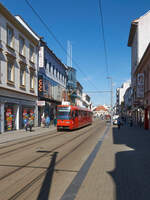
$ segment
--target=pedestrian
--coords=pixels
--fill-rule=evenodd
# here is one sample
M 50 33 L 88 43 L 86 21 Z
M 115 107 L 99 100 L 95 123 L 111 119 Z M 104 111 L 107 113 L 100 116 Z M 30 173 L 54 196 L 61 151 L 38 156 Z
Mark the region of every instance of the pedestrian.
M 33 120 L 30 116 L 28 123 L 28 125 L 31 133 L 33 125 Z
M 130 127 L 134 126 L 133 125 L 133 121 L 131 117 L 130 122 Z
M 118 127 L 118 131 L 120 129 L 121 123 L 120 119 L 119 117 L 117 123 Z
M 41 117 L 41 126 L 44 127 L 45 127 L 45 117 L 43 112 L 43 115 Z
M 47 128 L 49 128 L 50 122 L 50 117 L 47 115 L 45 119 L 45 123 Z
M 139 124 L 140 129 L 142 126 L 142 119 L 140 117 Z
M 24 127 L 27 132 L 28 129 L 28 118 L 25 118 L 24 121 Z
M 54 121 L 54 126 L 58 125 L 57 124 L 57 118 L 55 116 Z

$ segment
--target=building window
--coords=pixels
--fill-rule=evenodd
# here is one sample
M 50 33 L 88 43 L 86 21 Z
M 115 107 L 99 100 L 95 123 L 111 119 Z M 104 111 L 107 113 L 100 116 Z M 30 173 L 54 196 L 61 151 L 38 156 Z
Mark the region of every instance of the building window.
M 55 73 L 55 67 L 53 65 L 53 76 Z
M 21 55 L 25 55 L 25 41 L 20 35 L 19 40 L 19 52 Z
M 49 63 L 49 72 L 51 72 L 51 63 Z
M 30 72 L 30 89 L 33 90 L 34 88 L 34 76 L 33 72 Z
M 44 66 L 46 70 L 47 67 L 47 59 L 44 59 Z
M 25 72 L 25 68 L 21 67 L 20 70 L 20 86 L 25 86 L 25 77 L 26 73 Z
M 7 66 L 7 80 L 10 82 L 14 82 L 14 64 L 15 63 L 8 61 Z
M 34 48 L 31 44 L 29 48 L 29 57 L 30 61 L 34 62 Z
M 14 36 L 13 29 L 9 26 L 7 26 L 7 45 L 11 47 L 13 47 L 13 34 Z

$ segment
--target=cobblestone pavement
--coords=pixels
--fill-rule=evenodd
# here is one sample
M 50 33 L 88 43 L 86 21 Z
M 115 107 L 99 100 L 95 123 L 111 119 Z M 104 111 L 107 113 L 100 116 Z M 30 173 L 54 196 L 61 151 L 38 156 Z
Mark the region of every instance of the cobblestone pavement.
M 83 199 L 90 200 L 149 200 L 150 198 L 150 132 L 136 126 L 130 127 L 124 124 L 119 131 L 116 126 L 113 126 L 109 133 L 106 137 L 89 171 L 87 176 L 84 181 L 77 195 L 76 199 L 81 200 Z
M 25 129 L 18 130 L 14 131 L 10 131 L 6 132 L 0 134 L 0 144 L 12 141 L 14 140 L 23 138 L 31 136 L 40 134 L 45 132 L 49 132 L 50 130 L 50 132 L 56 130 L 56 127 L 52 125 L 48 128 L 38 127 L 33 127 L 32 131 L 31 132 L 29 131 L 26 132 Z

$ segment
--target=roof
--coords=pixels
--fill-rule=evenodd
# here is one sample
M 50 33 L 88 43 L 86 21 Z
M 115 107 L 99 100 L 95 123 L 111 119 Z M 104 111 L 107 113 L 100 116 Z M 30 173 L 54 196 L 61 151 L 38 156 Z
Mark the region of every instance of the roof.
M 142 20 L 144 18 L 146 18 L 144 17 L 150 14 L 150 9 L 149 11 L 145 13 L 145 14 L 138 18 L 132 21 L 131 24 L 129 36 L 128 41 L 128 46 L 131 47 L 132 45 L 133 39 L 137 28 L 138 22 Z
M 103 106 L 99 106 L 95 108 L 94 111 L 107 111 L 107 109 Z
M 38 41 L 36 37 L 23 26 L 20 22 L 20 21 L 17 20 L 16 17 L 13 16 L 0 2 L 0 14 L 1 14 L 11 23 L 16 27 L 14 28 L 16 28 L 22 33 L 30 40 L 36 45 L 38 45 Z
M 128 45 L 129 47 L 132 46 L 133 39 L 137 28 L 138 20 L 134 20 L 134 22 L 133 20 L 131 24 L 130 31 L 128 41 Z

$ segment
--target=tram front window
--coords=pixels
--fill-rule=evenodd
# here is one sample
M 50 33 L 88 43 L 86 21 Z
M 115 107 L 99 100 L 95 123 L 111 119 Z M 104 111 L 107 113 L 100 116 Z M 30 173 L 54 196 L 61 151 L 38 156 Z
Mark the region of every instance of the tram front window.
M 62 119 L 67 120 L 71 119 L 70 110 L 67 108 L 60 108 L 59 110 L 58 108 L 57 115 L 57 119 Z

